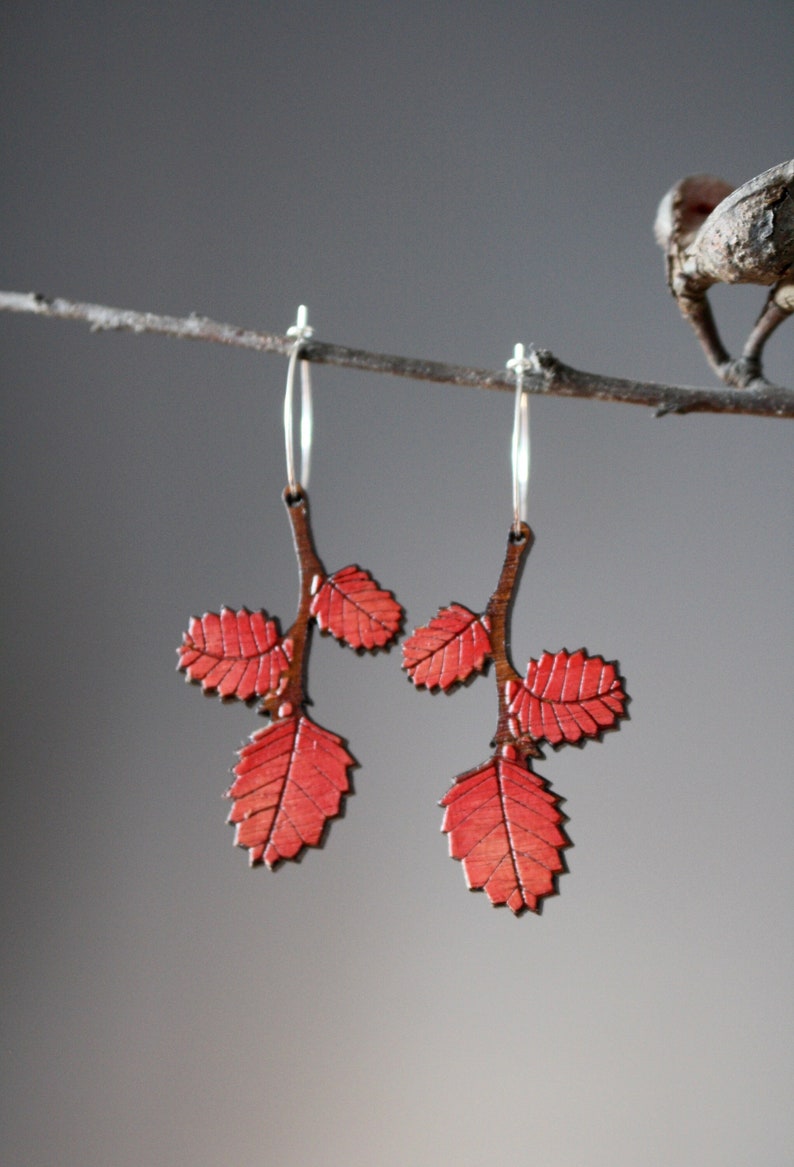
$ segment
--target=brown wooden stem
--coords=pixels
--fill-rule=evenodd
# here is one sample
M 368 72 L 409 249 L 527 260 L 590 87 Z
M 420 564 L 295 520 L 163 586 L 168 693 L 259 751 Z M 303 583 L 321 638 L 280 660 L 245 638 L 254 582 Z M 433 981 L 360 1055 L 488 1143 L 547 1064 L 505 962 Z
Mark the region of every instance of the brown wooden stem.
M 498 721 L 492 744 L 495 748 L 509 742 L 517 744 L 525 755 L 540 756 L 540 750 L 524 737 L 518 744 L 508 724 L 507 695 L 506 690 L 509 681 L 521 682 L 521 678 L 513 665 L 510 653 L 510 618 L 513 604 L 526 554 L 535 538 L 527 523 L 520 523 L 520 531 L 511 530 L 508 540 L 504 562 L 497 587 L 490 599 L 486 611 L 490 627 L 490 635 L 498 696 Z
M 264 699 L 261 709 L 274 719 L 295 714 L 307 704 L 306 683 L 306 665 L 310 640 L 310 608 L 313 596 L 326 577 L 325 569 L 315 550 L 309 518 L 308 497 L 300 487 L 295 493 L 286 488 L 283 496 L 291 527 L 299 571 L 299 600 L 296 618 L 286 635 L 292 642 L 292 656 L 283 687 L 278 695 L 270 695 Z

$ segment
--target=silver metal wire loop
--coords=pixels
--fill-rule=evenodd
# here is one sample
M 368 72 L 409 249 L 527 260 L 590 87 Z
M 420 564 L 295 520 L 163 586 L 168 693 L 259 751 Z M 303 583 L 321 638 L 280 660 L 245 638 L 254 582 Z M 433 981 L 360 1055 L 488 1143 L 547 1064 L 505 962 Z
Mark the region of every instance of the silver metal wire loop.
M 530 451 L 529 398 L 524 389 L 524 375 L 527 370 L 535 367 L 536 361 L 534 351 L 526 358 L 524 345 L 519 343 L 515 345 L 513 358 L 507 362 L 507 368 L 515 371 L 516 385 L 511 453 L 513 496 L 513 531 L 516 536 L 520 535 L 522 526 L 526 521 L 527 513 L 530 464 Z
M 296 479 L 293 424 L 295 368 L 303 342 L 313 335 L 313 329 L 307 325 L 307 308 L 302 304 L 298 309 L 295 324 L 288 328 L 286 335 L 295 338 L 289 358 L 284 406 L 284 426 L 288 487 L 290 494 L 297 494 L 301 488 L 307 488 L 309 479 L 313 423 L 310 365 L 308 361 L 301 361 L 301 398 L 300 439 L 301 461 L 300 478 Z

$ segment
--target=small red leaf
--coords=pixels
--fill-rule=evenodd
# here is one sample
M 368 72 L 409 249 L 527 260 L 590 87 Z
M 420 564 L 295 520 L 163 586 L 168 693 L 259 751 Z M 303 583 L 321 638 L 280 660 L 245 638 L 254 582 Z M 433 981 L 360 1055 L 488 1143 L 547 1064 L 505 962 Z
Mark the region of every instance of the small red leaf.
M 525 682 L 508 681 L 506 692 L 509 712 L 515 720 L 517 730 L 528 735 L 536 742 L 544 739 L 553 745 L 578 742 L 584 737 L 597 737 L 605 730 L 613 727 L 619 718 L 626 716 L 625 705 L 627 698 L 614 664 L 606 662 L 601 657 L 588 657 L 582 649 L 570 655 L 565 649 L 555 654 L 544 652 L 539 661 L 530 660 Z
M 235 843 L 248 849 L 251 864 L 265 862 L 271 869 L 283 860 L 295 859 L 304 846 L 320 846 L 327 819 L 338 815 L 342 798 L 349 789 L 348 768 L 355 764 L 339 737 L 317 725 L 304 715 L 286 717 L 256 732 L 239 752 L 240 760 L 233 770 L 235 780 L 226 795 L 234 800 L 228 821 L 236 824 Z
M 546 788 L 545 781 L 529 769 L 512 746 L 504 746 L 501 752 L 476 769 L 458 777 L 440 804 L 446 808 L 442 830 L 449 835 L 450 856 L 462 861 L 467 882 L 471 890 L 484 890 L 494 905 L 507 904 L 516 915 L 525 909 L 540 912 L 542 898 L 556 893 L 556 876 L 566 868 L 561 852 L 571 844 L 561 826 L 565 819 L 558 807 L 559 799 Z
M 225 700 L 235 698 L 245 701 L 279 691 L 292 656 L 292 641 L 280 636 L 277 621 L 269 619 L 265 611 L 249 612 L 245 607 L 236 612 L 224 606 L 219 614 L 207 613 L 201 618 L 193 617 L 180 647 L 178 668 L 186 673 L 188 679 L 201 684 L 206 693 L 216 692 Z
M 403 617 L 403 610 L 390 592 L 380 589 L 371 575 L 356 565 L 351 565 L 336 572 L 323 581 L 312 600 L 310 612 L 323 632 L 327 632 L 357 650 L 361 649 L 372 650 L 383 647 L 399 633 Z
M 481 672 L 491 654 L 490 630 L 487 616 L 477 616 L 461 604 L 453 603 L 449 608 L 441 609 L 428 625 L 417 629 L 403 644 L 403 667 L 417 687 L 449 689 L 452 685 L 463 682 L 476 672 Z

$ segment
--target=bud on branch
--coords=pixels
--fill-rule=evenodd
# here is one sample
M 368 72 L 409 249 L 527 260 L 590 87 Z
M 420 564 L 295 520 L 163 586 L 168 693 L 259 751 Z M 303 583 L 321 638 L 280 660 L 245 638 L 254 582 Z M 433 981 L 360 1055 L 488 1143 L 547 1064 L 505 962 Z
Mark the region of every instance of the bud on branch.
M 742 388 L 764 387 L 761 360 L 764 345 L 778 325 L 794 311 L 794 159 L 772 168 L 734 190 L 723 180 L 707 174 L 684 178 L 666 194 L 659 206 L 654 229 L 657 241 L 666 252 L 668 283 L 683 315 L 693 327 L 712 367 L 726 384 Z M 723 345 L 705 293 L 716 283 L 770 286 L 769 297 L 738 358 L 733 360 Z

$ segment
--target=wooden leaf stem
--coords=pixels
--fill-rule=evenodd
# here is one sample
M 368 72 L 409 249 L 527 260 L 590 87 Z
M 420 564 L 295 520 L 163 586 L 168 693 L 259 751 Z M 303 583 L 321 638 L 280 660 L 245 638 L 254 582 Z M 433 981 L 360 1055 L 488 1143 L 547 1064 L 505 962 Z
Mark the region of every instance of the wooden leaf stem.
M 535 355 L 535 369 L 525 373 L 524 387 L 527 393 L 636 404 L 652 408 L 656 414 L 704 412 L 750 416 L 794 418 L 794 390 L 765 383 L 746 390 L 727 387 L 694 388 L 608 377 L 575 369 L 562 363 L 548 351 L 538 350 Z M 263 353 L 290 354 L 295 340 L 283 335 L 250 330 L 191 314 L 184 318 L 76 302 L 37 294 L 0 291 L 0 310 L 82 322 L 95 331 L 129 331 L 136 334 L 151 333 L 177 338 L 217 343 Z M 421 359 L 375 353 L 311 339 L 301 345 L 301 357 L 308 361 L 417 380 L 481 389 L 515 391 L 514 378 L 505 370 L 491 371 Z
M 261 712 L 268 714 L 275 720 L 303 709 L 307 701 L 306 686 L 306 669 L 310 637 L 312 590 L 313 583 L 324 580 L 326 573 L 315 549 L 308 514 L 308 501 L 305 493 L 290 494 L 288 488 L 284 493 L 284 501 L 291 526 L 299 573 L 299 602 L 295 620 L 286 635 L 293 645 L 292 656 L 278 691 L 269 693 L 262 702 Z
M 520 684 L 521 679 L 513 665 L 510 653 L 510 615 L 518 585 L 525 554 L 530 549 L 534 536 L 527 523 L 520 523 L 520 532 L 510 531 L 504 562 L 497 587 L 490 599 L 486 611 L 486 617 L 491 629 L 491 654 L 494 664 L 498 697 L 498 721 L 491 747 L 496 747 L 509 743 L 518 744 L 509 719 L 508 685 L 512 682 Z M 523 756 L 541 757 L 541 751 L 529 737 L 521 739 L 519 749 Z

